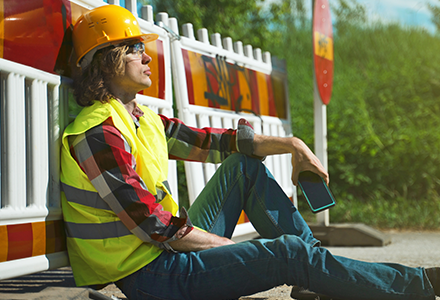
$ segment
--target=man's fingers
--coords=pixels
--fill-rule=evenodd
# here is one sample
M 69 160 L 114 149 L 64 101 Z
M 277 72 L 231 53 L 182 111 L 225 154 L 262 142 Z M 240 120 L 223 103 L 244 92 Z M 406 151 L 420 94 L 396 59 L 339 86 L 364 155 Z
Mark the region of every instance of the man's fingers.
M 298 185 L 298 182 L 299 172 L 295 170 L 293 170 L 291 179 L 293 184 L 296 186 Z

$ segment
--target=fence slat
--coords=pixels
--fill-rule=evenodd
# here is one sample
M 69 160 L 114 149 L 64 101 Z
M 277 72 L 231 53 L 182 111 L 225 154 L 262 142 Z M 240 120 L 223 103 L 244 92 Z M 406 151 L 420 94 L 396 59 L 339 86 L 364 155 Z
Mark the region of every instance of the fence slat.
M 5 107 L 5 112 L 4 121 L 2 125 L 3 138 L 2 165 L 3 182 L 2 183 L 2 200 L 6 207 L 11 207 L 17 209 L 26 208 L 26 153 L 24 145 L 26 145 L 25 110 L 25 76 L 11 72 L 5 75 L 6 81 L 6 99 L 3 99 Z

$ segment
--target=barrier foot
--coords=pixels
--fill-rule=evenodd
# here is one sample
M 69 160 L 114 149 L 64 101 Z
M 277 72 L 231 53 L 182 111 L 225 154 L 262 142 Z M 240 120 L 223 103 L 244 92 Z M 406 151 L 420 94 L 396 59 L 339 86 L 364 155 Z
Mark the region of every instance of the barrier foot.
M 379 247 L 387 245 L 391 243 L 391 237 L 387 234 L 361 223 L 345 223 L 343 224 L 331 224 L 327 226 L 315 224 L 309 224 L 314 236 L 322 242 L 322 246 L 341 246 L 352 247 L 361 246 L 359 247 L 372 246 Z

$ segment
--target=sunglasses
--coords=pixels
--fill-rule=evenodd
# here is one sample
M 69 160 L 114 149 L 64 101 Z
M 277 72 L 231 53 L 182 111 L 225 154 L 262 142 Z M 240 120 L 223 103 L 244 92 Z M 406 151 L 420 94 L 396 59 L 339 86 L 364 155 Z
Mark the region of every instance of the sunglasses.
M 79 63 L 79 66 L 81 66 L 81 68 L 85 68 L 90 64 L 92 60 L 94 55 L 97 51 L 109 46 L 121 46 L 125 45 L 129 47 L 128 48 L 126 52 L 126 54 L 133 54 L 138 57 L 142 59 L 143 52 L 144 54 L 145 52 L 145 46 L 143 42 L 138 42 L 134 44 L 128 45 L 127 44 L 127 40 L 124 44 L 124 42 L 112 43 L 107 43 L 103 44 L 98 47 L 96 47 L 90 51 L 83 57 Z
M 141 58 L 143 54 L 144 52 L 145 54 L 145 44 L 142 42 L 138 42 L 138 43 L 130 45 L 128 45 L 128 48 L 126 52 L 127 56 L 129 54 L 132 54 Z

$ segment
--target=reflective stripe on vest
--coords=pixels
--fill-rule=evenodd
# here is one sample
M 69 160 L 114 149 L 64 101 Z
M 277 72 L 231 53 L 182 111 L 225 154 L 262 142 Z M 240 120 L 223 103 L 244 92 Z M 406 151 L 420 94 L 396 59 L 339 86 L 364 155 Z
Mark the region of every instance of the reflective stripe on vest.
M 99 223 L 83 223 L 65 222 L 66 234 L 67 238 L 76 238 L 86 240 L 98 240 L 105 239 L 118 238 L 131 235 L 135 233 L 143 236 L 143 240 L 148 241 L 152 243 L 158 243 L 151 239 L 143 230 L 136 226 L 131 232 L 121 221 L 113 221 L 115 222 Z M 163 246 L 169 248 L 168 244 Z
M 115 238 L 130 235 L 132 234 L 124 224 L 120 221 L 114 221 L 116 222 L 100 223 L 79 223 L 65 222 L 66 232 L 67 237 L 71 238 L 90 239 L 102 239 Z
M 111 210 L 110 206 L 103 200 L 97 192 L 84 190 L 76 188 L 61 182 L 61 188 L 65 193 L 67 201 L 75 203 L 94 208 L 106 210 Z M 167 194 L 163 191 L 161 189 L 157 189 L 157 194 L 153 196 L 156 198 L 155 202 L 158 203 L 164 199 Z M 170 191 L 169 182 L 164 180 L 163 185 Z

